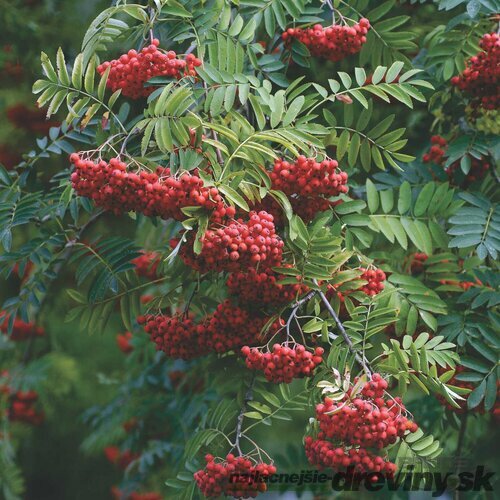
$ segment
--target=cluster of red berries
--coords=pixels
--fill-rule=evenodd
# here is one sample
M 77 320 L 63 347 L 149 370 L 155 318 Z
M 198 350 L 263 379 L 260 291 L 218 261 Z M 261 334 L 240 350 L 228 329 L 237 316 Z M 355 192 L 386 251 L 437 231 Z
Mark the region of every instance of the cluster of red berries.
M 46 135 L 51 127 L 60 125 L 55 121 L 46 121 L 46 112 L 37 108 L 32 108 L 21 103 L 16 105 L 11 106 L 6 109 L 7 118 L 12 125 L 17 128 L 22 129 L 35 134 L 41 134 Z
M 104 454 L 108 461 L 116 466 L 122 470 L 124 470 L 133 462 L 138 459 L 140 455 L 129 450 L 121 451 L 119 447 L 115 446 L 109 446 L 104 449 Z
M 209 188 L 204 186 L 202 181 L 195 170 L 191 172 L 184 172 L 179 175 L 171 175 L 169 168 L 158 167 L 156 172 L 148 172 L 143 170 L 136 173 L 127 171 L 127 164 L 118 158 L 113 158 L 108 162 L 102 160 L 95 162 L 89 159 L 84 159 L 81 155 L 74 153 L 70 156 L 70 161 L 74 164 L 75 169 L 71 176 L 72 185 L 78 195 L 90 198 L 100 207 L 118 214 L 134 211 L 142 213 L 147 216 L 158 216 L 164 219 L 172 218 L 182 221 L 185 217 L 181 209 L 185 207 L 198 206 L 213 212 L 212 217 L 217 220 L 225 216 L 235 215 L 232 207 L 225 208 L 219 192 L 215 187 Z
M 467 68 L 463 71 L 461 75 L 453 77 L 451 83 L 470 95 L 480 103 L 483 108 L 490 110 L 497 109 L 500 104 L 500 92 L 498 82 L 500 78 L 500 35 L 496 33 L 491 33 L 483 36 L 479 44 L 483 51 L 470 58 L 467 64 Z
M 247 344 L 254 345 L 258 343 L 261 330 L 265 325 L 268 318 L 250 315 L 248 311 L 234 305 L 227 300 L 217 306 L 214 312 L 203 319 L 200 323 L 196 323 L 192 318 L 181 315 L 150 315 L 138 317 L 138 322 L 144 325 L 144 330 L 150 335 L 158 350 L 162 350 L 168 357 L 179 358 L 186 360 L 205 355 L 211 352 L 224 353 L 232 350 L 236 350 Z
M 414 275 L 419 274 L 423 272 L 425 268 L 425 263 L 428 259 L 428 255 L 424 253 L 420 253 L 418 252 L 411 256 L 410 267 L 410 272 Z
M 448 147 L 448 141 L 444 138 L 438 135 L 435 135 L 430 138 L 431 146 L 428 152 L 423 155 L 423 162 L 427 163 L 431 162 L 436 164 L 441 165 L 445 160 L 444 156 Z
M 25 322 L 19 318 L 15 318 L 12 331 L 9 338 L 13 341 L 25 341 L 32 338 L 43 337 L 46 331 L 42 328 L 37 326 L 32 322 Z M 8 325 L 10 318 L 4 311 L 0 311 L 0 332 L 7 333 L 8 329 Z
M 312 376 L 315 368 L 322 362 L 323 348 L 318 347 L 312 352 L 308 351 L 304 345 L 296 344 L 291 348 L 286 345 L 274 344 L 272 352 L 268 351 L 264 352 L 258 348 L 251 348 L 245 345 L 241 350 L 242 354 L 246 357 L 246 365 L 249 369 L 263 371 L 267 380 L 274 383 L 290 383 L 295 378 L 300 378 Z
M 363 18 L 360 21 L 352 26 L 345 26 L 335 25 L 327 27 L 317 24 L 310 28 L 303 29 L 299 28 L 289 28 L 282 36 L 285 43 L 289 43 L 292 39 L 296 39 L 300 42 L 307 46 L 312 57 L 320 57 L 332 61 L 339 61 L 350 55 L 358 53 L 366 41 L 366 35 L 370 27 L 369 19 Z
M 120 490 L 116 487 L 112 487 L 111 493 L 113 500 L 164 500 L 164 497 L 160 493 L 154 492 L 146 492 L 142 493 L 136 492 L 125 493 Z
M 308 439 L 308 456 L 312 463 L 325 467 L 343 467 L 354 466 L 357 472 L 393 473 L 395 469 L 393 464 L 366 452 L 366 447 L 380 450 L 394 443 L 408 432 L 415 433 L 419 427 L 405 416 L 405 408 L 400 398 L 388 399 L 383 396 L 388 385 L 380 374 L 374 374 L 371 380 L 364 384 L 359 394 L 353 394 L 351 389 L 345 394 L 343 399 L 335 401 L 325 396 L 323 403 L 316 405 L 316 415 L 320 430 L 316 440 Z M 345 450 L 356 449 L 355 453 Z
M 194 235 L 188 236 L 188 243 L 182 247 L 179 255 L 188 266 L 203 273 L 211 270 L 236 272 L 245 269 L 258 266 L 264 269 L 281 264 L 284 243 L 277 234 L 272 215 L 264 211 L 257 212 L 253 211 L 248 214 L 248 222 L 241 218 L 228 220 L 227 225 L 219 227 L 213 225 L 203 234 L 201 253 L 196 255 L 193 249 Z M 175 239 L 171 241 L 171 246 L 175 247 L 180 240 Z
M 259 343 L 260 335 L 269 318 L 265 317 L 257 316 L 240 307 L 235 306 L 228 300 L 227 300 L 218 305 L 216 309 L 212 315 L 208 317 L 208 327 L 207 344 L 210 351 L 221 353 L 238 350 L 243 346 L 248 344 L 253 345 Z M 277 323 L 271 327 L 271 329 L 280 327 Z
M 446 152 L 448 148 L 448 144 L 447 140 L 440 136 L 436 135 L 431 137 L 431 146 L 428 152 L 423 155 L 423 163 L 433 163 L 439 166 L 443 166 L 446 161 Z M 465 183 L 470 183 L 483 178 L 491 166 L 491 165 L 487 158 L 480 158 L 480 159 L 470 156 L 471 166 L 469 171 L 464 180 Z M 459 159 L 444 169 L 452 182 L 457 173 L 461 171 L 460 162 Z
M 276 468 L 273 464 L 259 463 L 255 464 L 248 457 L 242 456 L 236 457 L 232 454 L 228 454 L 225 460 L 218 460 L 208 453 L 205 457 L 206 464 L 205 468 L 198 471 L 193 475 L 199 488 L 204 496 L 210 498 L 218 498 L 221 496 L 232 496 L 236 498 L 254 498 L 260 493 L 264 493 L 267 489 L 266 479 L 276 473 Z
M 404 436 L 407 431 L 414 432 L 418 429 L 417 425 L 406 417 L 403 413 L 405 409 L 400 399 L 384 399 L 384 392 L 388 384 L 379 374 L 374 374 L 372 380 L 366 383 L 363 388 L 360 396 L 351 401 L 348 395 L 339 402 L 326 397 L 324 403 L 316 405 L 316 414 L 321 430 L 324 434 L 325 438 L 338 440 L 350 445 L 381 449 L 396 442 L 397 438 Z
M 367 284 L 361 287 L 360 290 L 364 292 L 366 295 L 373 296 L 381 292 L 384 288 L 384 282 L 386 279 L 386 275 L 382 270 L 378 269 L 371 269 L 359 268 L 363 272 L 359 279 L 367 280 Z
M 114 91 L 121 89 L 124 96 L 134 99 L 146 97 L 156 90 L 154 86 L 145 87 L 144 84 L 153 77 L 165 76 L 179 79 L 187 75 L 192 76 L 196 75 L 195 67 L 201 66 L 201 61 L 192 54 L 187 55 L 185 60 L 177 58 L 175 51 L 162 52 L 159 48 L 159 40 L 154 39 L 151 45 L 145 47 L 139 52 L 133 49 L 122 55 L 117 60 L 107 61 L 98 66 L 97 70 L 102 75 L 110 67 L 107 83 L 107 87 Z
M 477 180 L 483 179 L 491 167 L 491 162 L 487 158 L 483 157 L 479 159 L 472 156 L 470 156 L 471 163 L 471 167 L 467 175 L 466 175 L 464 183 L 471 183 Z M 455 181 L 455 177 L 461 172 L 460 163 L 458 160 L 447 167 L 446 171 L 450 179 L 458 183 L 458 181 Z
M 347 181 L 349 175 L 339 169 L 337 161 L 333 160 L 324 160 L 318 163 L 315 158 L 307 158 L 301 155 L 292 163 L 282 159 L 277 159 L 274 164 L 273 169 L 269 174 L 273 189 L 282 191 L 288 196 L 294 213 L 298 215 L 306 222 L 311 221 L 317 213 L 325 211 L 341 202 L 341 199 L 333 202 L 327 198 L 348 192 Z M 273 214 L 277 225 L 283 225 L 284 221 L 282 210 L 280 206 L 271 196 L 266 196 L 256 207 Z
M 344 202 L 341 200 L 331 201 L 322 197 L 314 197 L 293 197 L 289 199 L 294 213 L 300 217 L 305 223 L 312 221 L 316 215 L 321 212 L 324 212 Z
M 137 275 L 146 278 L 150 280 L 154 280 L 158 278 L 157 272 L 161 259 L 160 255 L 156 252 L 142 251 L 140 256 L 136 258 L 131 261 L 135 266 L 135 270 Z
M 348 176 L 345 172 L 338 170 L 338 162 L 334 160 L 324 160 L 318 163 L 315 158 L 307 158 L 304 156 L 299 156 L 294 163 L 290 163 L 286 160 L 278 159 L 275 162 L 272 170 L 269 175 L 271 179 L 273 189 L 280 190 L 289 195 L 312 197 L 324 196 L 328 197 L 338 195 L 342 193 L 347 193 L 348 189 L 347 184 Z
M 24 423 L 32 425 L 40 425 L 44 420 L 44 412 L 38 411 L 36 407 L 38 399 L 38 394 L 32 390 L 28 391 L 19 391 L 10 393 L 9 398 L 9 402 L 7 410 L 7 415 L 10 421 Z
M 316 466 L 320 469 L 327 468 L 331 468 L 336 471 L 343 470 L 349 471 L 353 474 L 370 474 L 373 481 L 377 481 L 379 474 L 386 477 L 393 477 L 397 469 L 396 465 L 385 458 L 374 454 L 363 448 L 352 448 L 348 449 L 336 445 L 329 441 L 321 439 L 315 439 L 310 436 L 305 436 L 305 452 L 308 459 L 311 464 Z
M 208 353 L 206 342 L 206 325 L 203 323 L 197 324 L 189 317 L 185 318 L 181 315 L 170 316 L 166 315 L 148 315 L 137 317 L 138 324 L 143 324 L 145 332 L 151 335 L 151 339 L 156 345 L 156 349 L 164 352 L 168 357 L 187 360 L 202 356 Z
M 261 271 L 251 268 L 246 271 L 231 273 L 228 278 L 227 284 L 230 294 L 237 296 L 241 304 L 249 304 L 253 306 L 259 306 L 263 305 L 278 306 L 290 303 L 297 299 L 298 296 L 308 290 L 307 286 L 302 285 L 298 282 L 295 284 L 280 284 L 277 282 L 286 277 L 269 269 Z
M 118 347 L 124 354 L 128 354 L 132 352 L 133 351 L 133 347 L 131 344 L 132 337 L 132 333 L 127 331 L 122 334 L 118 334 L 116 337 L 116 342 L 118 346 Z

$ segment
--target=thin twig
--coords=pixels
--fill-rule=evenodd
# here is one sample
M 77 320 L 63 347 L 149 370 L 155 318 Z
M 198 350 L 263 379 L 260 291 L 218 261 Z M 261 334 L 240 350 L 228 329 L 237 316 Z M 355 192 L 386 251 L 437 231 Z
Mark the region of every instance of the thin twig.
M 196 43 L 192 43 L 189 47 L 184 54 L 186 56 L 192 53 L 197 46 L 197 44 Z
M 313 290 L 301 299 L 295 303 L 286 324 L 287 342 L 289 337 L 291 337 L 290 330 L 290 326 L 293 319 L 296 318 L 297 313 L 299 309 L 303 304 L 307 302 L 315 295 L 316 291 Z
M 238 416 L 235 434 L 235 442 L 234 447 L 238 450 L 239 456 L 243 455 L 240 445 L 240 439 L 242 435 L 242 426 L 244 418 L 244 414 L 248 408 L 248 403 L 253 400 L 253 390 L 255 379 L 255 372 L 253 372 L 252 376 L 247 392 L 246 392 L 242 407 Z
M 191 303 L 197 291 L 198 287 L 197 285 L 196 285 L 190 295 L 185 305 L 183 313 L 183 317 L 186 318 L 187 318 L 189 311 Z
M 153 29 L 156 15 L 154 10 L 151 6 L 148 10 L 148 11 L 150 18 L 150 22 L 149 20 L 150 26 L 149 34 L 150 42 L 153 43 L 154 37 Z
M 365 356 L 358 353 L 354 346 L 352 341 L 348 335 L 343 325 L 338 316 L 325 295 L 321 290 L 317 293 L 319 294 L 329 313 L 335 321 L 340 332 L 351 353 L 354 354 L 355 358 L 362 367 L 365 372 L 370 379 L 372 376 L 372 371 L 369 366 L 368 362 Z
M 120 149 L 119 156 L 123 155 L 125 151 L 126 147 L 127 144 L 131 137 L 136 134 L 140 132 L 140 129 L 136 127 L 135 127 L 128 133 L 126 137 L 125 137 Z
M 217 147 L 216 149 L 216 153 L 217 159 L 219 163 L 223 168 L 224 164 L 224 161 L 221 150 Z M 217 133 L 213 128 L 212 131 L 212 135 L 214 140 L 218 142 L 219 142 Z

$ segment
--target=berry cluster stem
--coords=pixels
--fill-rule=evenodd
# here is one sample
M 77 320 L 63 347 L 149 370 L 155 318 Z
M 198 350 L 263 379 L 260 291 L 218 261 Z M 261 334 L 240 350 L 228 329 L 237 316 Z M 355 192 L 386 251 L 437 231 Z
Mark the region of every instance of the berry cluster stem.
M 292 320 L 296 317 L 298 311 L 303 304 L 307 302 L 315 295 L 316 291 L 313 290 L 301 299 L 296 302 L 293 306 L 293 308 L 287 321 L 286 327 L 287 337 L 288 339 L 291 335 L 290 332 L 290 328 Z

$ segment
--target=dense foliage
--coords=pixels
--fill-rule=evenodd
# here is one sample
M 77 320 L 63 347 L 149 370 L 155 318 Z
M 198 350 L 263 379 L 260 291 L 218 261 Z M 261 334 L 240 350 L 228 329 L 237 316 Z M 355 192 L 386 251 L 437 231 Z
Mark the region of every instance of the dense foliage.
M 73 32 L 60 34 L 62 48 L 43 51 L 33 88 L 40 111 L 27 105 L 6 106 L 8 121 L 29 137 L 37 134 L 37 147 L 23 155 L 5 143 L 0 149 L 0 272 L 3 279 L 0 316 L 0 485 L 4 498 L 66 498 L 51 484 L 63 481 L 72 498 L 83 489 L 84 498 L 146 499 L 256 496 L 267 489 L 262 477 L 315 467 L 393 477 L 407 459 L 420 471 L 435 471 L 440 456 L 471 456 L 483 464 L 493 460 L 491 434 L 498 419 L 498 251 L 500 247 L 500 211 L 497 201 L 498 124 L 500 43 L 498 6 L 490 0 L 385 1 L 303 0 L 156 0 L 135 3 L 119 0 L 97 12 L 80 41 Z M 26 68 L 17 59 L 23 44 L 3 48 L 4 77 L 17 79 Z M 84 486 L 82 476 L 50 477 L 71 468 L 73 454 L 100 480 Z M 30 14 L 42 48 L 52 43 L 42 29 L 49 8 L 41 2 Z M 63 441 L 62 464 L 42 467 L 47 479 L 34 471 L 54 445 L 51 438 Z M 31 7 L 15 5 L 3 12 L 7 22 Z M 332 493 L 322 484 L 301 486 L 316 493 Z

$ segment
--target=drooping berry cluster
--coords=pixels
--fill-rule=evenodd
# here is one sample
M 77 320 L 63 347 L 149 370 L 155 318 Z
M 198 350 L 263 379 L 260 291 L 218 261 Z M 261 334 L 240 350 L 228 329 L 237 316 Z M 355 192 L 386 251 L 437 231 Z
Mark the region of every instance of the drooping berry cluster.
M 201 253 L 196 255 L 193 249 L 194 235 L 189 236 L 187 244 L 183 245 L 179 255 L 188 266 L 203 273 L 211 270 L 237 272 L 243 269 L 254 268 L 258 266 L 261 270 L 281 264 L 284 243 L 276 233 L 273 216 L 264 211 L 257 212 L 251 211 L 247 222 L 241 218 L 228 220 L 227 225 L 219 227 L 213 225 L 203 234 Z M 178 240 L 171 240 L 171 247 L 177 246 Z
M 149 315 L 138 318 L 138 322 L 144 325 L 144 330 L 151 335 L 151 339 L 156 345 L 156 349 L 164 352 L 170 358 L 189 360 L 207 354 L 208 350 L 206 344 L 206 325 L 203 323 L 197 324 L 190 318 L 185 318 L 180 315 L 173 316 L 163 315 Z
M 491 33 L 483 36 L 479 44 L 482 50 L 476 55 L 470 58 L 467 64 L 467 68 L 463 71 L 461 75 L 453 77 L 451 83 L 468 94 L 479 104 L 484 108 L 490 110 L 497 109 L 500 104 L 500 92 L 498 83 L 500 79 L 500 36 L 496 33 Z
M 210 351 L 214 351 L 218 353 L 223 353 L 232 350 L 238 350 L 243 346 L 248 344 L 255 345 L 259 343 L 261 331 L 267 322 L 269 318 L 257 316 L 240 307 L 235 306 L 228 300 L 227 300 L 218 305 L 216 309 L 212 315 L 208 317 L 207 344 Z
M 378 478 L 377 474 L 387 477 L 393 477 L 397 468 L 395 464 L 389 461 L 384 457 L 379 456 L 363 448 L 352 448 L 348 449 L 344 447 L 338 446 L 329 441 L 321 439 L 315 439 L 310 436 L 306 436 L 305 441 L 305 452 L 308 459 L 311 464 L 317 466 L 320 470 L 324 468 L 331 468 L 336 471 L 345 470 L 350 471 L 354 474 L 373 474 L 373 479 L 375 482 Z
M 312 376 L 315 368 L 322 362 L 323 348 L 318 347 L 312 352 L 308 351 L 305 346 L 298 344 L 289 347 L 285 344 L 274 344 L 272 351 L 264 351 L 258 348 L 251 348 L 248 346 L 244 346 L 241 351 L 245 358 L 246 365 L 249 369 L 263 371 L 265 376 L 268 381 L 276 383 L 289 383 L 295 378 L 302 378 L 308 376 Z
M 45 330 L 41 327 L 36 326 L 35 323 L 31 322 L 27 323 L 19 318 L 15 318 L 12 331 L 9 337 L 11 341 L 25 341 L 32 338 L 42 337 L 45 336 Z M 0 332 L 7 333 L 10 316 L 4 311 L 0 311 Z
M 158 216 L 164 219 L 173 218 L 177 220 L 182 220 L 186 217 L 182 212 L 182 208 L 190 206 L 197 206 L 213 212 L 212 217 L 216 220 L 225 216 L 235 215 L 232 207 L 225 208 L 222 198 L 215 187 L 209 188 L 204 186 L 196 170 L 171 176 L 169 168 L 158 167 L 156 172 L 148 172 L 143 170 L 138 172 L 129 172 L 126 163 L 117 158 L 113 158 L 108 162 L 102 160 L 95 162 L 89 159 L 84 159 L 81 155 L 74 153 L 70 156 L 70 160 L 74 165 L 75 169 L 71 176 L 72 185 L 78 195 L 90 198 L 99 206 L 116 214 L 120 214 L 132 211 L 142 213 L 147 216 Z
M 154 280 L 159 277 L 157 273 L 160 262 L 161 256 L 156 252 L 151 252 L 143 251 L 140 256 L 136 258 L 131 261 L 135 266 L 135 270 L 137 275 L 146 278 L 150 280 Z
M 327 27 L 317 24 L 310 28 L 303 29 L 299 28 L 289 28 L 282 36 L 285 43 L 289 43 L 292 39 L 296 39 L 306 45 L 313 57 L 320 57 L 332 61 L 339 61 L 350 55 L 358 53 L 366 41 L 366 35 L 370 27 L 369 19 L 363 18 L 351 27 L 347 26 L 335 25 Z
M 338 169 L 338 162 L 334 160 L 324 160 L 318 163 L 315 158 L 307 158 L 304 156 L 299 156 L 295 162 L 291 163 L 285 160 L 279 159 L 275 161 L 273 169 L 269 174 L 272 182 L 273 189 L 281 190 L 288 195 L 295 195 L 309 197 L 327 196 L 325 197 L 335 196 L 348 191 L 347 184 L 348 177 L 346 173 Z
M 195 68 L 201 65 L 201 61 L 192 54 L 187 55 L 185 60 L 179 59 L 174 51 L 163 52 L 158 48 L 160 40 L 154 39 L 150 45 L 144 48 L 139 52 L 133 49 L 122 55 L 117 60 L 107 61 L 98 66 L 97 70 L 102 76 L 109 67 L 111 67 L 106 86 L 114 92 L 120 88 L 124 96 L 134 99 L 146 97 L 155 90 L 155 86 L 143 86 L 147 81 L 156 76 L 165 76 L 179 79 L 186 75 L 195 76 L 196 72 Z
M 371 269 L 359 268 L 363 272 L 359 279 L 368 281 L 368 283 L 360 288 L 366 295 L 373 296 L 381 292 L 384 288 L 384 282 L 386 279 L 386 275 L 382 270 L 378 269 Z
M 291 163 L 283 159 L 277 159 L 273 165 L 273 169 L 269 174 L 273 189 L 283 191 L 288 197 L 294 213 L 298 215 L 306 222 L 311 221 L 317 213 L 325 211 L 341 202 L 341 199 L 334 202 L 328 199 L 348 192 L 347 181 L 349 175 L 339 169 L 337 161 L 325 159 L 319 162 L 314 158 L 308 158 L 299 155 L 295 162 Z M 276 219 L 276 224 L 282 225 L 284 221 L 282 208 L 271 196 L 267 196 L 259 203 L 258 207 L 272 214 Z
M 116 337 L 116 342 L 118 346 L 118 347 L 124 354 L 128 354 L 132 352 L 133 351 L 133 347 L 131 344 L 132 337 L 132 333 L 127 331 L 122 334 L 118 334 Z
M 180 315 L 149 315 L 138 318 L 138 322 L 144 325 L 144 330 L 151 335 L 151 339 L 156 345 L 157 350 L 162 350 L 168 357 L 185 359 L 186 360 L 205 355 L 211 352 L 222 353 L 239 349 L 246 344 L 255 345 L 259 342 L 260 333 L 268 318 L 251 315 L 247 310 L 233 305 L 230 301 L 227 300 L 217 306 L 216 310 L 198 323 L 191 318 Z
M 208 498 L 217 498 L 221 496 L 232 496 L 236 498 L 254 498 L 260 493 L 264 493 L 267 489 L 266 478 L 276 473 L 276 468 L 273 464 L 259 463 L 255 463 L 246 456 L 242 456 L 236 457 L 232 454 L 228 454 L 225 460 L 219 460 L 208 454 L 205 456 L 206 464 L 205 468 L 198 471 L 193 475 L 195 479 L 198 487 L 204 496 Z
M 122 452 L 118 446 L 109 446 L 104 448 L 104 454 L 109 462 L 115 465 L 122 470 L 127 469 L 130 464 L 139 458 L 140 455 L 131 451 L 127 449 Z
M 446 162 L 446 153 L 448 148 L 448 144 L 447 140 L 440 136 L 436 135 L 431 137 L 431 147 L 429 151 L 423 155 L 423 163 L 434 163 L 435 165 L 442 166 L 449 177 L 450 181 L 460 184 L 460 175 L 465 183 L 470 183 L 483 178 L 491 167 L 490 161 L 484 157 L 479 159 L 469 155 L 470 161 L 470 169 L 466 176 L 461 171 L 460 159 L 454 162 L 448 166 L 444 166 Z
M 366 448 L 382 449 L 396 442 L 397 438 L 403 436 L 407 431 L 414 432 L 418 429 L 416 424 L 408 419 L 404 414 L 405 409 L 400 399 L 384 399 L 384 392 L 387 387 L 387 383 L 379 374 L 375 374 L 370 382 L 365 383 L 360 395 L 351 401 L 346 398 L 340 402 L 334 401 L 329 398 L 324 398 L 324 404 L 316 405 L 316 414 L 321 430 L 326 438 L 342 441 L 349 444 Z
M 324 402 L 316 405 L 316 416 L 320 430 L 316 439 L 310 437 L 306 441 L 306 453 L 311 463 L 323 467 L 332 467 L 337 470 L 353 466 L 355 472 L 394 474 L 395 466 L 381 457 L 377 457 L 366 450 L 367 448 L 381 450 L 394 443 L 406 434 L 416 432 L 419 426 L 407 418 L 405 408 L 400 398 L 390 399 L 383 396 L 388 384 L 379 374 L 374 374 L 371 380 L 365 383 L 359 393 L 354 394 L 351 388 L 342 399 L 335 401 L 328 397 L 324 397 Z
M 10 392 L 7 413 L 9 420 L 13 422 L 19 422 L 34 425 L 40 425 L 44 420 L 44 412 L 37 410 L 36 406 L 38 401 L 38 394 L 32 390 L 28 391 L 22 391 Z
M 302 285 L 298 282 L 295 284 L 280 284 L 277 282 L 286 277 L 269 269 L 261 271 L 251 268 L 247 271 L 243 271 L 232 273 L 228 276 L 227 285 L 230 293 L 237 296 L 241 304 L 247 304 L 253 306 L 261 306 L 265 305 L 274 306 L 278 306 L 293 302 L 301 294 L 308 290 L 307 286 Z

